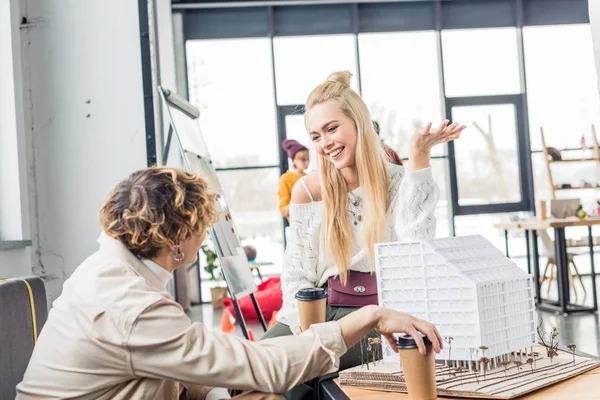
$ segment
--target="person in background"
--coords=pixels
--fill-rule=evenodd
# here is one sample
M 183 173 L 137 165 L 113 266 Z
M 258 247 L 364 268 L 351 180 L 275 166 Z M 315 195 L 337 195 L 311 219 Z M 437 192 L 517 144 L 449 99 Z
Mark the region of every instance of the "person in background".
M 381 141 L 385 155 L 387 159 L 387 161 L 393 164 L 398 165 L 403 165 L 403 163 L 401 157 L 390 147 L 385 144 L 382 139 Z M 380 126 L 378 122 L 377 121 L 373 121 L 374 128 L 377 135 L 380 136 Z
M 376 306 L 368 306 L 338 321 L 315 324 L 301 335 L 276 338 L 257 343 L 233 335 L 216 332 L 200 323 L 193 323 L 166 289 L 174 270 L 194 264 L 208 228 L 217 221 L 216 196 L 209 192 L 206 182 L 198 176 L 174 168 L 154 167 L 136 172 L 114 187 L 102 206 L 100 217 L 103 232 L 98 240 L 100 248 L 82 263 L 64 284 L 60 297 L 55 301 L 35 347 L 22 382 L 17 387 L 17 400 L 42 399 L 116 400 L 135 399 L 145 400 L 218 399 L 230 397 L 225 388 L 280 393 L 302 382 L 338 370 L 340 357 L 369 331 L 375 329 L 393 343 L 394 333 L 405 332 L 415 337 L 421 354 L 425 354 L 425 346 L 417 330 L 428 335 L 436 352 L 442 348 L 442 339 L 434 325 L 406 314 Z
M 305 175 L 305 171 L 308 167 L 309 163 L 309 153 L 307 148 L 295 140 L 283 140 L 282 147 L 287 153 L 289 158 L 292 162 L 292 168 L 280 176 L 280 180 L 278 194 L 280 211 L 283 217 L 285 217 L 289 222 L 289 206 L 293 187 L 298 180 Z

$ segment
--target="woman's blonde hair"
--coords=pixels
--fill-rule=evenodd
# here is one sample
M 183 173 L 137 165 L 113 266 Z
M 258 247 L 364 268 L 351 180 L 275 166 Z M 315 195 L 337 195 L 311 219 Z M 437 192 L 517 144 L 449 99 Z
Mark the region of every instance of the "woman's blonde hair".
M 359 181 L 364 201 L 363 221 L 364 231 L 364 245 L 370 260 L 374 263 L 374 244 L 384 240 L 386 211 L 388 206 L 388 174 L 385 158 L 380 141 L 375 132 L 368 108 L 362 99 L 350 86 L 351 72 L 334 72 L 325 81 L 311 92 L 306 102 L 305 125 L 309 131 L 308 113 L 313 106 L 329 101 L 334 102 L 346 116 L 354 122 L 358 134 L 355 158 Z M 354 247 L 353 236 L 348 216 L 348 187 L 341 173 L 329 159 L 319 155 L 318 160 L 321 194 L 324 204 L 324 211 L 320 242 L 328 244 L 324 252 L 327 257 L 332 257 L 337 265 L 341 281 L 345 285 Z
M 105 200 L 100 213 L 100 222 L 106 234 L 118 240 L 138 258 L 147 259 L 157 256 L 163 248 L 178 244 L 194 235 L 202 232 L 218 220 L 218 212 L 215 205 L 216 195 L 209 191 L 207 183 L 198 176 L 178 169 L 163 167 L 152 167 L 134 173 L 114 187 Z

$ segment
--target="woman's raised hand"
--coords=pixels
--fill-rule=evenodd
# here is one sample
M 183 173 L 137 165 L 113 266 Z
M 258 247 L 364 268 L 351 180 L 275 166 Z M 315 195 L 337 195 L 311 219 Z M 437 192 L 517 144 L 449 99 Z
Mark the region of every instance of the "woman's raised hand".
M 456 122 L 449 125 L 449 120 L 445 120 L 436 128 L 432 128 L 432 123 L 430 123 L 425 127 L 415 132 L 412 138 L 412 142 L 413 152 L 422 153 L 429 153 L 433 147 L 439 144 L 458 139 L 461 133 L 466 127 L 465 125 L 461 125 Z

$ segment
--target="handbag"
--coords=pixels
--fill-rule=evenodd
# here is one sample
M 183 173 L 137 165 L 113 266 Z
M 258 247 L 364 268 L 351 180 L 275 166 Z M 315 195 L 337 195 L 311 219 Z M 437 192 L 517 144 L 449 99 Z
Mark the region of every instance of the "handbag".
M 346 285 L 344 286 L 338 276 L 329 278 L 328 281 L 328 303 L 333 306 L 356 307 L 360 307 L 370 305 L 378 305 L 377 279 L 374 274 L 349 270 Z

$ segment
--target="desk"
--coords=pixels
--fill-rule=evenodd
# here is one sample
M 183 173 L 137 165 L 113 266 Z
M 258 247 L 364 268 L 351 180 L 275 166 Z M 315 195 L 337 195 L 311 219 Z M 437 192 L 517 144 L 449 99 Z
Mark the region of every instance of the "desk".
M 580 375 L 524 395 L 516 399 L 543 400 L 558 400 L 573 399 L 600 400 L 600 392 L 598 389 L 598 382 L 600 382 L 600 366 Z M 404 393 L 376 391 L 345 386 L 342 387 L 337 384 L 338 380 L 331 375 L 323 378 L 326 378 L 319 383 L 319 400 L 385 400 L 408 399 L 408 395 Z M 576 352 L 576 354 L 597 359 L 597 357 L 581 352 Z M 466 399 L 455 397 L 440 397 L 440 400 L 449 399 Z M 562 351 L 570 352 L 562 347 L 558 348 Z
M 520 397 L 517 399 L 540 400 L 558 400 L 573 399 L 600 400 L 600 392 L 598 389 L 598 383 L 600 380 L 600 367 L 580 375 L 567 380 Z M 340 388 L 335 381 L 330 381 L 329 385 L 335 385 L 342 395 L 338 395 L 338 397 L 331 397 L 321 396 L 321 399 L 332 400 L 392 400 L 409 399 L 408 395 L 403 393 L 395 393 L 369 390 L 347 387 Z M 440 397 L 440 400 L 449 399 L 465 399 L 454 397 Z
M 509 257 L 508 236 L 508 230 L 515 229 L 521 229 L 525 231 L 527 254 L 528 271 L 531 272 L 531 260 L 530 247 L 533 247 L 533 271 L 535 283 L 536 307 L 547 311 L 560 312 L 564 315 L 575 313 L 596 312 L 598 309 L 596 287 L 592 230 L 592 225 L 600 225 L 600 218 L 578 219 L 566 218 L 568 219 L 533 219 L 493 224 L 495 228 L 505 230 L 506 253 Z M 588 226 L 588 244 L 591 260 L 593 308 L 572 304 L 570 300 L 568 277 L 568 259 L 566 247 L 565 227 Z M 554 229 L 555 235 L 555 256 L 558 274 L 558 302 L 542 299 L 540 293 L 540 285 L 539 256 L 536 230 Z

